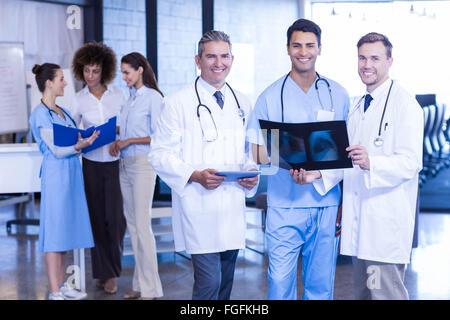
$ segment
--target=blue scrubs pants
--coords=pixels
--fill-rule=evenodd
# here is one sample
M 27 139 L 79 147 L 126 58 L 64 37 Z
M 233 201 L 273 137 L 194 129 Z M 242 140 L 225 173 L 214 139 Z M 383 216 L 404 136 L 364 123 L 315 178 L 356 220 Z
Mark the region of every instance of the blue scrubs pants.
M 303 300 L 329 300 L 333 299 L 334 282 L 337 254 L 338 239 L 335 235 L 336 228 L 337 206 L 330 207 L 306 208 L 278 208 L 268 207 L 266 230 L 266 241 L 269 257 L 268 280 L 268 300 L 297 300 L 297 263 L 300 251 L 302 254 L 302 280 L 304 285 Z

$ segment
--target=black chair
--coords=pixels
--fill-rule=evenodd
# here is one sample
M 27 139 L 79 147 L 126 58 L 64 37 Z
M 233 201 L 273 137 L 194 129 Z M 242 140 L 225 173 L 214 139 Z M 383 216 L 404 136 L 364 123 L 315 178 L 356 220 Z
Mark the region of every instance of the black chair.
M 423 106 L 424 118 L 424 139 L 423 144 L 424 152 L 424 156 L 427 157 L 432 155 L 433 151 L 431 140 L 432 123 L 434 122 L 435 112 L 435 111 L 434 107 L 430 106 L 425 106 L 424 108 Z
M 426 136 L 425 134 L 428 129 L 430 113 L 429 107 L 427 106 L 426 106 L 422 108 L 424 117 L 424 133 L 423 148 L 423 152 L 424 158 L 428 151 L 429 150 L 431 150 L 431 143 L 430 145 L 428 140 L 427 142 Z M 426 175 L 426 170 L 427 169 L 423 168 L 419 175 L 419 187 L 420 187 L 425 183 L 427 174 Z
M 29 193 L 27 194 L 16 194 L 4 195 L 0 196 L 1 203 L 0 206 L 9 205 L 15 205 L 15 210 L 17 219 L 9 220 L 6 223 L 6 229 L 8 234 L 10 234 L 12 229 L 12 225 L 22 226 L 26 226 L 30 225 L 35 226 L 40 226 L 40 219 L 32 219 L 26 218 L 26 205 L 34 206 L 34 193 Z M 31 212 L 33 213 L 34 209 L 31 206 Z
M 444 134 L 447 141 L 450 142 L 450 118 L 446 120 L 446 129 L 444 130 Z
M 436 104 L 436 94 L 426 94 L 424 95 L 416 95 L 416 99 L 422 107 L 424 112 L 424 130 L 423 153 L 423 169 L 420 178 L 420 183 L 423 184 L 428 176 L 436 176 L 442 168 L 450 166 L 450 151 L 448 141 L 445 135 L 444 129 L 445 125 L 445 114 L 446 106 L 442 104 Z
M 434 94 L 417 94 L 415 97 L 421 107 L 432 105 L 436 105 L 436 95 Z
M 258 194 L 255 199 L 255 207 L 262 210 L 261 220 L 261 224 L 264 231 L 265 229 L 266 224 L 267 206 L 268 208 L 267 201 L 267 193 L 265 192 Z
M 438 109 L 439 119 L 437 122 L 437 127 L 435 140 L 439 149 L 439 158 L 442 160 L 446 167 L 450 167 L 450 148 L 448 140 L 446 139 L 445 132 L 447 127 L 446 122 L 445 116 L 446 112 L 446 104 L 437 104 Z
M 424 106 L 428 111 L 428 116 L 427 121 L 424 126 L 424 138 L 423 145 L 424 143 L 423 166 L 423 171 L 426 176 L 435 176 L 437 173 L 433 159 L 435 155 L 434 154 L 432 139 L 432 134 L 434 126 L 436 115 L 436 108 L 433 104 L 429 106 Z

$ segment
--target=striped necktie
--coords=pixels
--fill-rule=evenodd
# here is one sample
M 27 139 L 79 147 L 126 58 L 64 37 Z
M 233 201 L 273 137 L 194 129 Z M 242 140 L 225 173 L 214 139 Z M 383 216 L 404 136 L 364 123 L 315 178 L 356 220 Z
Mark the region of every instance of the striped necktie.
M 214 98 L 215 97 L 217 102 L 221 109 L 223 109 L 224 102 L 222 97 L 222 93 L 220 91 L 216 91 L 214 94 Z

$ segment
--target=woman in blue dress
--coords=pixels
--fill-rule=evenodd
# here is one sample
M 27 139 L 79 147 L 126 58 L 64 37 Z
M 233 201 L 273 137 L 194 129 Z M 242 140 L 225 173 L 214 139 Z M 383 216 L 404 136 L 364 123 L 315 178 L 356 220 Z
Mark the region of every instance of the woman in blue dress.
M 80 135 L 79 140 L 75 145 L 67 147 L 56 147 L 53 143 L 53 123 L 75 127 L 75 124 L 67 111 L 56 105 L 56 97 L 64 95 L 64 88 L 67 84 L 61 68 L 55 64 L 46 63 L 42 65 L 35 65 L 33 69 L 38 87 L 43 95 L 40 103 L 34 110 L 30 118 L 30 126 L 35 139 L 43 156 L 41 168 L 41 190 L 39 250 L 45 253 L 45 258 L 50 288 L 49 300 L 78 299 L 86 298 L 86 294 L 72 288 L 64 282 L 67 251 L 75 249 L 94 247 L 94 244 L 85 195 L 82 171 L 78 155 L 82 149 L 92 144 L 100 132 L 94 132 L 91 137 L 82 140 Z

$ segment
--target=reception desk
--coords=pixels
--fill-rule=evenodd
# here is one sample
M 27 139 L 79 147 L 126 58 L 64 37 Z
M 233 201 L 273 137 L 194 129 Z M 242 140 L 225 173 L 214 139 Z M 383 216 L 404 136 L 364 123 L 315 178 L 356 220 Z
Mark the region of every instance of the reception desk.
M 0 207 L 5 206 L 22 203 L 30 204 L 34 204 L 34 192 L 40 192 L 41 186 L 39 175 L 42 160 L 42 156 L 36 144 L 0 144 L 0 195 L 7 194 L 6 196 L 2 196 L 0 200 Z M 8 221 L 6 226 L 9 233 L 11 230 L 11 225 L 39 225 L 39 220 L 35 219 L 31 219 L 21 218 L 22 219 Z M 34 217 L 34 205 L 30 205 L 30 215 Z
M 39 175 L 42 159 L 42 155 L 39 150 L 37 144 L 0 144 L 0 194 L 21 193 L 32 193 L 41 191 L 41 183 Z

